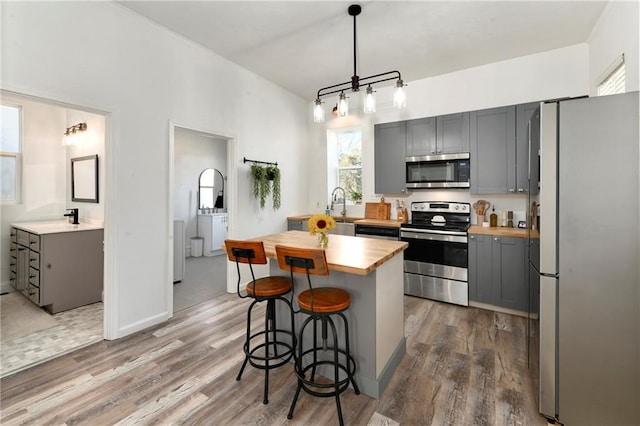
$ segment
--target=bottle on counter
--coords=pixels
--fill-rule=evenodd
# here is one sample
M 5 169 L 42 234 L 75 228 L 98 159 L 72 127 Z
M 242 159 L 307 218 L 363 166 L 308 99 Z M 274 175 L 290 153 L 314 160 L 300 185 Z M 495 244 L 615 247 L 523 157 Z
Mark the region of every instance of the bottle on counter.
M 498 217 L 496 213 L 495 212 L 495 206 L 492 207 L 492 212 L 490 216 L 490 227 L 497 227 L 497 223 Z
M 325 214 L 328 216 L 332 215 L 331 214 L 331 210 L 329 205 L 326 206 Z

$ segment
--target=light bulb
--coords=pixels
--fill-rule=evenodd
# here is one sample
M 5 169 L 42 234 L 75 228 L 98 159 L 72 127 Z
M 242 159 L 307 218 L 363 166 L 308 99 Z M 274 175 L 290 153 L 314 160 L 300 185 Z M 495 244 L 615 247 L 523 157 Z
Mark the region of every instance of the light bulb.
M 321 101 L 318 97 L 314 102 L 314 122 L 319 123 L 325 122 L 324 111 L 321 104 L 323 103 Z
M 341 92 L 339 96 L 338 109 L 338 116 L 341 117 L 347 116 L 349 114 L 348 107 L 348 102 L 347 98 L 344 93 L 345 92 Z
M 364 104 L 364 113 L 371 114 L 371 113 L 375 113 L 376 109 L 376 102 L 374 94 L 373 95 L 374 92 L 370 85 L 369 85 L 366 90 Z
M 402 80 L 398 78 L 394 95 L 394 107 L 400 109 L 407 107 L 407 98 L 406 93 L 404 89 L 404 85 Z

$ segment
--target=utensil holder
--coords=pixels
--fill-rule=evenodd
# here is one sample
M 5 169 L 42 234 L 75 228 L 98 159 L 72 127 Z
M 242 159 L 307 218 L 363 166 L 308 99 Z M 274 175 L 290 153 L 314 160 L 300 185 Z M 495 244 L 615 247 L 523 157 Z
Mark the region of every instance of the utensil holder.
M 478 214 L 477 217 L 477 224 L 478 226 L 482 226 L 482 224 L 485 220 L 485 215 L 482 215 Z

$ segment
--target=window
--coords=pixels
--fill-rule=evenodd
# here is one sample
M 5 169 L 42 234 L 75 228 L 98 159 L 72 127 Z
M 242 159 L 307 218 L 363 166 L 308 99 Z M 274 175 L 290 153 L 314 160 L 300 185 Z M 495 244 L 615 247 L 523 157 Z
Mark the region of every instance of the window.
M 362 201 L 362 150 L 361 133 L 360 129 L 343 129 L 336 131 L 330 131 L 328 134 L 328 180 L 329 196 L 331 196 L 331 191 L 336 187 L 340 187 L 345 190 L 347 203 L 352 204 Z M 342 193 L 338 192 L 336 195 L 342 199 Z
M 21 108 L 14 106 L 2 105 L 0 119 L 0 201 L 4 203 L 17 203 L 19 200 L 20 188 L 20 181 L 21 143 Z
M 621 93 L 625 93 L 625 68 L 624 55 L 622 55 L 604 72 L 604 77 L 599 80 L 600 82 L 597 89 L 597 96 L 616 94 Z

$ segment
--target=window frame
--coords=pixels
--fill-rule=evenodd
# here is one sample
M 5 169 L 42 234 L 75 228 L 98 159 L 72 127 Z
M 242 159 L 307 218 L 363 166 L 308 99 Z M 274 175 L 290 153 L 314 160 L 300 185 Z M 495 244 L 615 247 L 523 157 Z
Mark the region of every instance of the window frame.
M 622 93 L 626 93 L 626 72 L 625 55 L 623 53 L 613 61 L 601 75 L 597 81 L 596 90 L 597 96 L 603 96 Z M 617 91 L 607 91 L 616 87 L 609 84 L 620 70 L 622 70 L 623 78 L 621 88 L 619 85 Z
M 15 199 L 4 199 L 0 198 L 0 205 L 4 206 L 11 205 L 17 205 L 21 204 L 22 196 L 22 173 L 23 151 L 23 137 L 24 133 L 23 128 L 23 109 L 22 105 L 5 102 L 1 102 L 0 105 L 7 107 L 16 108 L 18 111 L 18 151 L 0 151 L 0 157 L 11 157 L 15 158 L 15 174 L 14 179 L 15 195 Z
M 363 155 L 363 147 L 362 138 L 363 132 L 361 126 L 350 127 L 340 128 L 327 130 L 327 167 L 328 199 L 331 200 L 331 193 L 335 187 L 340 186 L 340 171 L 344 171 L 360 170 L 360 178 L 359 187 L 362 195 L 363 175 L 362 171 Z M 347 133 L 359 133 L 360 137 L 360 166 L 339 166 L 338 149 L 340 135 Z M 345 199 L 346 205 L 357 205 L 356 201 L 352 199 L 351 194 L 345 187 Z

